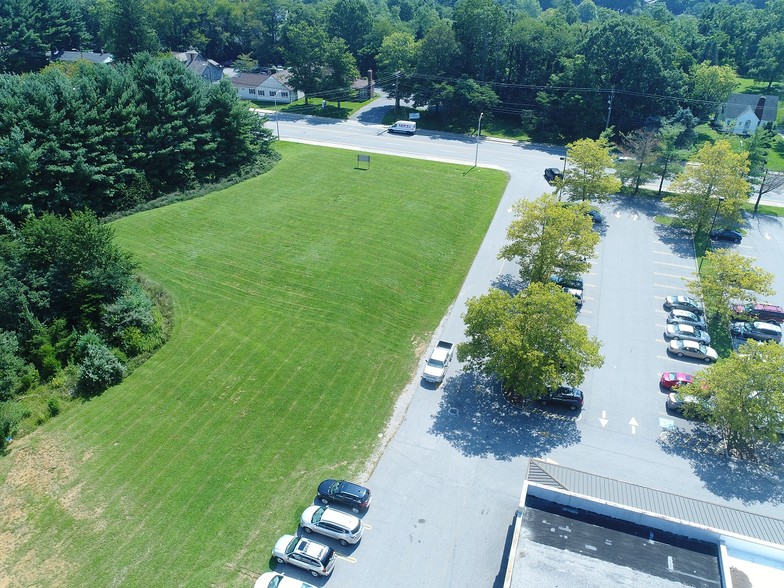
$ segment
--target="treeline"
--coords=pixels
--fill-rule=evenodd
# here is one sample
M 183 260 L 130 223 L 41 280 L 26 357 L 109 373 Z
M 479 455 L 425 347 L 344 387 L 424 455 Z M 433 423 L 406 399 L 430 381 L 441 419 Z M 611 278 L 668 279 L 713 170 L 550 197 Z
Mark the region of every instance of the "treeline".
M 228 82 L 209 86 L 174 59 L 152 57 L 143 53 L 130 64 L 115 67 L 97 66 L 84 62 L 65 67 L 52 65 L 39 74 L 0 76 L 0 191 L 3 195 L 2 213 L 18 219 L 23 205 L 31 205 L 35 211 L 66 212 L 88 208 L 100 216 L 127 209 L 170 192 L 225 178 L 271 154 L 271 134 L 264 128 L 261 120 L 242 105 Z
M 17 228 L 6 218 L 0 217 L 0 449 L 4 447 L 19 421 L 29 415 L 30 407 L 15 400 L 64 373 L 65 394 L 92 396 L 123 379 L 130 361 L 155 350 L 165 339 L 168 319 L 160 310 L 167 307 L 157 289 L 142 284 L 134 275 L 135 262 L 113 243 L 113 230 L 90 212 L 80 212 L 68 217 L 46 213 L 39 217 L 31 215 Z M 60 397 L 48 394 L 47 414 L 39 417 L 55 416 L 60 409 Z
M 699 64 L 729 68 L 737 74 L 770 84 L 784 76 L 784 0 L 762 1 L 670 0 L 647 3 L 640 0 L 439 0 L 243 0 L 44 0 L 36 4 L 25 0 L 6 0 L 5 19 L 0 9 L 0 32 L 6 21 L 9 41 L 0 52 L 0 67 L 38 68 L 45 51 L 80 43 L 82 47 L 112 51 L 121 61 L 141 50 L 182 50 L 192 47 L 220 62 L 291 65 L 299 89 L 337 98 L 345 95 L 350 72 L 367 75 L 369 69 L 386 89 L 397 88 L 399 97 L 412 99 L 417 106 L 444 106 L 446 111 L 520 118 L 528 129 L 569 138 L 595 136 L 609 123 L 624 133 L 644 126 L 650 117 L 669 117 L 684 107 L 705 121 L 726 96 L 701 86 L 694 73 Z

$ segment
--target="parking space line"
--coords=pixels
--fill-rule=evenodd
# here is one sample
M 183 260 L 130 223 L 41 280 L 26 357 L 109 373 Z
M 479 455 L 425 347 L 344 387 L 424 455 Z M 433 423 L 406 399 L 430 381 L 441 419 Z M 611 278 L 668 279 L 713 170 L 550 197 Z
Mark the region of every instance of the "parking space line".
M 675 287 L 671 284 L 666 285 L 664 284 L 654 284 L 655 287 L 664 288 L 672 288 Z
M 655 276 L 669 277 L 682 279 L 683 277 L 682 275 L 678 275 L 665 273 L 659 272 L 653 272 Z
M 351 563 L 357 563 L 357 559 L 355 557 L 351 556 L 344 555 L 337 553 L 335 553 L 336 557 L 344 561 Z
M 671 267 L 676 267 L 688 269 L 694 269 L 695 265 L 687 265 L 670 263 L 659 261 L 653 261 L 654 264 L 670 266 Z
M 363 527 L 367 530 L 372 530 L 372 526 L 368 524 L 363 522 Z

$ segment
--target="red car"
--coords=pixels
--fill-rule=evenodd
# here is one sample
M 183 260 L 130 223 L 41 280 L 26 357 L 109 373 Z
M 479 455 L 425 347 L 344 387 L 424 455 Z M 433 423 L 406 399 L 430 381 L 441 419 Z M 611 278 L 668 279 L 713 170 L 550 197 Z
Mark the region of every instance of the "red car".
M 666 372 L 661 374 L 660 383 L 662 387 L 669 389 L 691 383 L 693 378 L 691 374 L 676 372 Z

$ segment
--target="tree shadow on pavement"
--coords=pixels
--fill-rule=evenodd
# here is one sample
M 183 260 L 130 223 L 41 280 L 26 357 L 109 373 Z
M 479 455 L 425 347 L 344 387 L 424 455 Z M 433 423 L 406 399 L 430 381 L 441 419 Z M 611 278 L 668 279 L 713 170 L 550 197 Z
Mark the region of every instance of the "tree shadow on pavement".
M 581 437 L 576 425 L 576 419 L 580 413 L 575 411 L 546 410 L 537 406 L 514 406 L 504 399 L 498 383 L 473 372 L 463 372 L 449 379 L 443 388 L 441 401 L 429 432 L 444 439 L 466 456 L 492 457 L 505 461 L 518 457 L 543 457 L 556 448 L 577 444 Z
M 491 285 L 496 288 L 507 293 L 511 296 L 514 296 L 525 288 L 525 283 L 517 276 L 508 273 L 497 276 Z
M 747 461 L 727 458 L 724 454 L 722 439 L 716 430 L 704 424 L 698 424 L 690 430 L 679 428 L 668 429 L 657 442 L 665 453 L 676 455 L 688 461 L 694 472 L 710 492 L 724 499 L 738 499 L 745 505 L 767 502 L 774 504 L 784 504 L 784 453 L 779 445 L 763 444 L 758 447 L 757 461 Z
M 685 229 L 677 227 L 662 225 L 656 225 L 654 230 L 658 238 L 664 245 L 669 246 L 672 252 L 680 258 L 691 260 L 695 260 L 695 254 L 694 243 L 691 232 Z

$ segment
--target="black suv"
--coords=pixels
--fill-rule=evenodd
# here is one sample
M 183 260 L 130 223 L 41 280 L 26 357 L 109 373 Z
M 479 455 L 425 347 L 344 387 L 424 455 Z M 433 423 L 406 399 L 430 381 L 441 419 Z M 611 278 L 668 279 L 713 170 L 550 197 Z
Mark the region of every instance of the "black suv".
M 540 398 L 540 402 L 544 404 L 557 404 L 568 407 L 573 410 L 582 408 L 584 399 L 583 392 L 579 389 L 568 386 L 561 386 L 554 391 L 550 390 L 544 396 Z
M 562 275 L 556 274 L 552 274 L 550 280 L 554 283 L 561 287 L 580 290 L 584 290 L 584 285 L 583 280 L 580 276 L 570 277 Z
M 747 339 L 751 339 L 761 341 L 773 340 L 780 343 L 782 336 L 782 330 L 780 326 L 771 322 L 757 321 L 752 323 L 748 322 L 733 322 L 730 326 L 730 332 L 735 336 Z
M 544 178 L 548 183 L 552 184 L 555 179 L 563 179 L 563 172 L 558 168 L 552 167 L 550 168 L 546 168 L 544 172 Z

